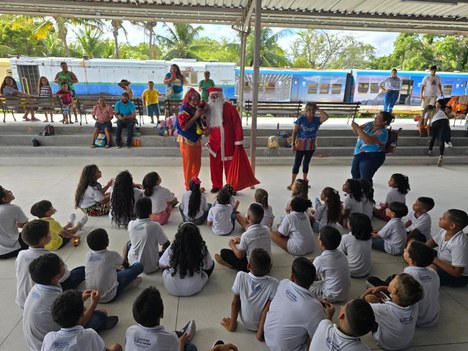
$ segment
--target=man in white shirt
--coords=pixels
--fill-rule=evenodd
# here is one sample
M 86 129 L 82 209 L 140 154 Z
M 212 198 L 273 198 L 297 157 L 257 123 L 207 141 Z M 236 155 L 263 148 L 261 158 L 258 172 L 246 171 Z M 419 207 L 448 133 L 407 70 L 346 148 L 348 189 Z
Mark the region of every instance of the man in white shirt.
M 391 73 L 391 77 L 386 78 L 380 85 L 381 89 L 385 92 L 384 99 L 384 107 L 383 111 L 386 111 L 392 113 L 393 108 L 397 101 L 401 87 L 401 79 L 397 75 L 397 69 L 392 69 Z
M 420 94 L 422 105 L 423 110 L 426 106 L 431 105 L 435 106 L 437 100 L 438 92 L 444 99 L 441 83 L 440 77 L 436 75 L 437 67 L 434 65 L 430 67 L 430 75 L 426 76 L 421 83 L 421 87 Z
M 272 301 L 265 322 L 265 341 L 268 347 L 273 351 L 281 351 L 283 350 L 294 351 L 304 350 L 308 337 L 313 337 L 318 325 L 325 317 L 324 311 L 320 302 L 314 298 L 309 289 L 316 276 L 315 268 L 310 260 L 304 257 L 298 257 L 293 262 L 290 280 L 285 279 L 280 282 L 275 296 Z

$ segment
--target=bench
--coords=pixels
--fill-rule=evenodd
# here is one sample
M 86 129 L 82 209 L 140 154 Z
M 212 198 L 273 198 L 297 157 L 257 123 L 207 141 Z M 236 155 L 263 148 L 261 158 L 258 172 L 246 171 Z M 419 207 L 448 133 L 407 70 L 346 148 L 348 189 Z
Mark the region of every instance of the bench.
M 24 113 L 28 110 L 33 110 L 37 112 L 46 110 L 55 113 L 62 113 L 62 107 L 59 98 L 52 96 L 48 97 L 26 96 L 2 96 L 0 99 L 0 107 L 4 115 L 3 122 L 6 123 L 6 117 L 7 113 L 11 113 L 15 122 L 16 120 L 14 113 Z
M 82 95 L 76 97 L 76 103 L 78 111 L 80 115 L 80 125 L 82 125 L 82 120 L 84 116 L 85 119 L 85 123 L 88 124 L 87 117 L 88 114 L 92 115 L 92 108 L 96 105 L 98 100 L 100 96 L 90 95 Z M 140 126 L 143 122 L 143 103 L 140 98 L 136 98 L 131 100 L 135 104 L 135 108 L 138 115 L 140 119 Z M 116 102 L 120 101 L 121 96 L 105 95 L 107 96 L 103 96 L 105 99 L 107 104 L 113 108 Z
M 303 102 L 301 101 L 286 102 L 280 101 L 257 101 L 257 116 L 265 116 L 269 115 L 287 117 L 296 117 L 300 114 L 303 109 Z M 244 105 L 244 111 L 246 115 L 246 122 L 248 125 L 248 117 L 252 115 L 252 101 L 247 100 Z
M 176 115 L 178 115 L 179 109 L 182 103 L 182 100 L 168 100 L 166 99 L 164 103 L 164 110 L 165 116 L 166 118 L 171 116 L 175 114 Z
M 327 114 L 332 115 L 347 115 L 348 119 L 347 123 L 349 124 L 350 119 L 354 119 L 359 111 L 361 103 L 359 102 L 348 103 L 342 102 L 317 102 L 318 107 L 323 110 L 327 112 Z

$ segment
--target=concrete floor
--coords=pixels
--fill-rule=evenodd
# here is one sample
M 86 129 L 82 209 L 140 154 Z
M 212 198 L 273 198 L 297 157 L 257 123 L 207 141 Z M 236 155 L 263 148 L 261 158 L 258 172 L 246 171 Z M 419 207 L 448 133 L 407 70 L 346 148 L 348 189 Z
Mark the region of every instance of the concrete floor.
M 160 272 L 144 276 L 142 285 L 125 293 L 114 303 L 98 306 L 108 310 L 110 315 L 119 315 L 120 322 L 113 330 L 101 333 L 106 343 L 117 342 L 123 344 L 126 328 L 134 323 L 131 312 L 132 301 L 146 286 L 154 285 L 160 289 L 165 305 L 165 314 L 162 323 L 168 330 L 180 329 L 190 318 L 197 321 L 197 334 L 193 341 L 200 350 L 208 350 L 214 340 L 221 339 L 235 343 L 242 350 L 267 350 L 266 344 L 256 341 L 254 333 L 245 330 L 240 324 L 236 333 L 228 333 L 220 324 L 221 319 L 230 315 L 231 288 L 236 272 L 217 265 L 207 285 L 201 293 L 193 297 L 179 298 L 168 295 L 163 286 Z M 41 165 L 39 161 L 17 166 L 8 166 L 19 162 L 3 156 L 0 168 L 0 185 L 12 190 L 17 198 L 13 203 L 22 207 L 27 215 L 32 204 L 43 199 L 51 200 L 58 212 L 55 218 L 64 224 L 70 213 L 75 212 L 79 219 L 80 213 L 73 207 L 73 196 L 83 166 L 91 162 L 83 159 L 60 158 L 47 160 L 47 165 Z M 374 179 L 376 200 L 383 200 L 388 189 L 387 181 L 392 173 L 401 172 L 409 176 L 412 189 L 407 197 L 407 203 L 411 205 L 418 196 L 431 196 L 436 200 L 436 206 L 431 212 L 433 220 L 433 233 L 438 230 L 438 219 L 447 208 L 459 208 L 467 210 L 468 198 L 465 183 L 467 166 L 448 166 L 441 168 L 430 166 L 406 166 L 402 169 L 395 166 L 383 166 Z M 437 327 L 429 329 L 417 329 L 411 350 L 468 350 L 468 334 L 465 329 L 468 324 L 468 288 L 442 288 L 440 297 L 441 303 L 441 318 Z M 26 350 L 22 331 L 22 311 L 15 303 L 15 277 L 14 260 L 0 261 L 0 307 L 2 311 L 0 322 L 0 350 Z M 102 183 L 126 168 L 132 173 L 136 182 L 140 182 L 147 172 L 154 170 L 160 174 L 163 181 L 162 185 L 172 190 L 180 200 L 183 190 L 181 168 L 157 166 L 158 159 L 139 160 L 117 158 L 104 160 L 100 165 L 103 175 Z M 291 193 L 285 189 L 290 177 L 290 167 L 263 167 L 257 167 L 257 175 L 262 187 L 268 190 L 276 219 L 283 215 L 285 204 Z M 312 199 L 326 186 L 331 186 L 341 191 L 341 186 L 350 175 L 349 167 L 315 166 L 312 159 L 310 177 L 311 185 L 309 194 Z M 110 249 L 120 252 L 128 237 L 128 231 L 111 227 L 108 217 L 91 218 L 81 235 L 85 236 L 91 230 L 98 227 L 106 228 L 110 237 Z M 373 265 L 372 274 L 382 277 L 402 271 L 405 265 L 401 258 L 373 251 Z M 272 275 L 279 279 L 288 278 L 293 257 L 274 246 Z M 86 241 L 76 248 L 70 245 L 60 250 L 59 254 L 70 267 L 82 265 L 87 248 Z M 238 226 L 229 237 L 220 237 L 213 235 L 207 226 L 200 226 L 212 256 L 228 244 L 228 238 L 242 234 Z M 181 217 L 176 210 L 164 230 L 172 242 Z M 253 190 L 248 189 L 238 193 L 237 198 L 240 202 L 240 211 L 244 212 L 253 199 Z M 350 299 L 358 296 L 365 288 L 365 280 L 353 279 Z M 209 179 L 209 168 L 204 165 L 200 177 L 208 190 L 211 186 Z M 378 349 L 371 335 L 362 338 L 374 350 Z M 378 229 L 383 223 L 375 221 L 375 225 Z M 208 193 L 209 202 L 213 201 L 213 195 Z

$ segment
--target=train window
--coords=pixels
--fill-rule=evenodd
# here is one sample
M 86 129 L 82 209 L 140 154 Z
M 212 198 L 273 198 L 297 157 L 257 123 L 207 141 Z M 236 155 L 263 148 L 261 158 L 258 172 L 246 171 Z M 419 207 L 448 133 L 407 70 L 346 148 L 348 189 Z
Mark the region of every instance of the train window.
M 379 93 L 380 89 L 379 83 L 371 83 L 370 88 L 370 93 Z
M 323 83 L 321 84 L 320 85 L 320 92 L 318 93 L 323 94 L 328 94 L 329 92 L 329 90 L 330 84 Z
M 310 84 L 308 84 L 308 94 L 317 94 L 317 90 L 318 84 L 314 83 Z
M 443 87 L 443 95 L 446 96 L 450 96 L 452 95 L 453 85 L 454 84 L 444 84 Z
M 331 94 L 341 94 L 341 92 L 342 84 L 332 84 L 332 90 Z
M 358 93 L 362 93 L 366 94 L 368 92 L 369 88 L 369 83 L 359 83 L 358 86 Z

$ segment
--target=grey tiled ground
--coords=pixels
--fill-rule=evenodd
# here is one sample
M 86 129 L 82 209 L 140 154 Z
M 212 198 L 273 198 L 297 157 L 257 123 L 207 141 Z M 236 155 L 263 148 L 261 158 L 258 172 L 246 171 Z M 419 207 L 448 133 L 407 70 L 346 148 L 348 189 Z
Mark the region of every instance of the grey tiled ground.
M 125 330 L 132 323 L 131 306 L 133 300 L 144 287 L 154 284 L 161 290 L 165 305 L 165 316 L 162 322 L 168 329 L 181 328 L 188 319 L 196 319 L 198 332 L 194 341 L 200 350 L 208 350 L 213 341 L 220 338 L 237 344 L 240 350 L 266 350 L 266 345 L 256 341 L 254 334 L 240 326 L 235 334 L 225 331 L 219 323 L 222 318 L 229 315 L 231 298 L 230 289 L 236 272 L 217 265 L 214 272 L 204 290 L 196 296 L 183 298 L 172 297 L 165 292 L 160 272 L 144 276 L 141 287 L 126 292 L 117 302 L 100 306 L 119 316 L 120 321 L 116 328 L 102 334 L 106 342 L 124 343 Z M 25 158 L 25 166 L 8 166 L 10 159 L 3 157 L 0 169 L 0 184 L 12 190 L 17 198 L 14 203 L 21 206 L 27 214 L 32 204 L 42 199 L 49 199 L 58 210 L 56 217 L 63 224 L 71 212 L 81 215 L 73 207 L 73 196 L 82 167 L 89 162 L 82 159 L 62 158 L 47 162 L 48 166 L 39 166 L 40 162 L 29 163 Z M 412 189 L 407 198 L 407 203 L 411 205 L 418 196 L 433 196 L 436 201 L 436 208 L 432 211 L 433 231 L 437 230 L 438 219 L 445 209 L 456 207 L 467 210 L 468 196 L 466 189 L 466 166 L 447 166 L 442 168 L 421 166 L 407 166 L 403 169 L 384 165 L 375 178 L 376 200 L 383 199 L 387 190 L 387 180 L 392 173 L 403 172 L 409 176 Z M 412 350 L 468 350 L 468 335 L 465 330 L 468 323 L 468 288 L 452 289 L 442 288 L 440 297 L 442 309 L 439 326 L 431 329 L 417 329 Z M 0 261 L 0 306 L 2 313 L 0 320 L 0 350 L 26 350 L 22 334 L 22 311 L 14 304 L 15 290 L 14 260 Z M 180 198 L 183 192 L 181 168 L 158 166 L 158 159 L 148 159 L 143 160 L 121 159 L 105 160 L 101 166 L 104 182 L 126 168 L 132 173 L 136 182 L 140 182 L 147 172 L 155 170 L 162 176 L 164 186 L 168 187 Z M 271 204 L 278 219 L 284 212 L 285 203 L 290 195 L 286 188 L 290 175 L 290 167 L 263 167 L 257 167 L 257 174 L 263 188 L 269 191 Z M 315 198 L 324 186 L 331 186 L 340 190 L 343 183 L 349 175 L 349 167 L 315 166 L 312 160 L 310 177 L 311 181 L 310 197 Z M 107 217 L 90 218 L 83 235 L 98 226 L 108 230 L 110 237 L 110 249 L 120 251 L 128 238 L 126 230 L 112 228 Z M 402 259 L 373 252 L 373 274 L 382 276 L 401 271 L 404 266 Z M 279 279 L 288 278 L 292 257 L 277 247 L 273 247 L 273 275 Z M 66 247 L 58 252 L 70 267 L 81 265 L 87 249 L 85 241 L 78 248 Z M 200 228 L 212 255 L 227 245 L 229 237 L 215 237 L 205 225 Z M 169 239 L 173 239 L 181 215 L 175 210 L 169 224 L 164 227 Z M 244 190 L 236 196 L 241 201 L 240 209 L 243 213 L 253 199 L 253 190 Z M 364 281 L 353 279 L 350 299 L 364 291 Z M 204 166 L 200 177 L 205 187 L 210 188 L 208 167 Z M 378 349 L 368 334 L 364 339 L 372 349 Z M 232 236 L 241 234 L 237 227 Z M 208 193 L 209 201 L 214 198 Z

